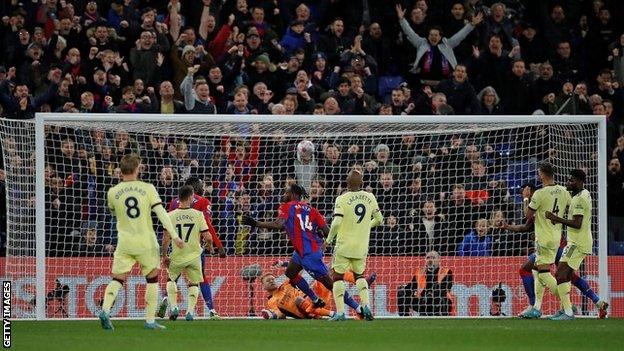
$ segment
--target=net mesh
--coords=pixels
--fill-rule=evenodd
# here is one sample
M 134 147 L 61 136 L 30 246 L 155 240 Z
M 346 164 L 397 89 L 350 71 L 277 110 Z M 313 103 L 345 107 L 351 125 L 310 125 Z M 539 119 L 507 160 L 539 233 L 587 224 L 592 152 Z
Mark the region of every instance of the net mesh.
M 14 290 L 16 294 L 14 316 L 28 318 L 34 317 L 35 279 L 36 272 L 35 257 L 35 172 L 34 151 L 35 139 L 33 123 L 5 120 L 1 120 L 0 125 L 1 146 L 3 153 L 4 185 L 6 193 L 6 231 L 7 235 L 6 248 L 3 271 L 5 276 L 13 281 Z
M 501 313 L 514 316 L 528 304 L 517 271 L 533 250 L 532 233 L 514 233 L 501 229 L 501 223 L 523 224 L 522 186 L 530 181 L 538 185 L 536 163 L 547 159 L 557 167 L 557 182 L 563 183 L 570 168 L 584 168 L 588 175 L 587 185 L 594 199 L 593 229 L 596 234 L 597 202 L 597 124 L 523 124 L 323 123 L 311 122 L 257 123 L 134 122 L 109 121 L 105 122 L 47 121 L 45 127 L 45 197 L 46 219 L 46 316 L 52 318 L 91 318 L 98 310 L 109 276 L 116 240 L 115 223 L 106 206 L 106 191 L 120 180 L 119 159 L 131 151 L 140 154 L 143 162 L 142 179 L 155 185 L 164 203 L 170 203 L 185 180 L 192 176 L 204 180 L 204 196 L 211 201 L 212 219 L 228 257 L 222 258 L 210 252 L 205 260 L 205 274 L 211 282 L 216 310 L 222 315 L 232 317 L 255 315 L 265 306 L 267 294 L 258 278 L 264 271 L 278 275 L 278 283 L 284 282 L 283 269 L 274 263 L 287 259 L 293 251 L 284 232 L 251 229 L 240 222 L 243 212 L 268 222 L 276 218 L 283 188 L 296 181 L 309 192 L 309 201 L 330 221 L 335 197 L 344 191 L 347 172 L 357 166 L 364 170 L 364 188 L 376 194 L 385 223 L 372 231 L 366 275 L 376 277 L 370 288 L 373 312 L 379 316 L 414 315 L 438 315 L 479 316 Z M 34 316 L 35 236 L 34 123 L 2 120 L 1 137 L 6 172 L 8 229 L 6 275 L 19 283 L 14 310 L 19 317 L 29 318 Z M 136 267 L 117 299 L 113 311 L 114 316 L 143 317 L 144 280 Z M 580 272 L 597 292 L 598 274 L 597 257 L 588 257 Z M 428 276 L 426 255 L 433 250 L 442 255 L 436 277 Z M 584 314 L 596 314 L 595 306 L 574 289 L 573 300 Z M 544 311 L 553 312 L 559 308 L 552 297 L 545 298 Z M 181 307 L 186 299 L 187 286 L 183 276 L 179 282 Z M 197 315 L 205 315 L 208 309 L 200 302 Z M 161 294 L 165 294 L 165 273 L 161 273 Z M 326 264 L 330 264 L 331 249 L 327 249 Z

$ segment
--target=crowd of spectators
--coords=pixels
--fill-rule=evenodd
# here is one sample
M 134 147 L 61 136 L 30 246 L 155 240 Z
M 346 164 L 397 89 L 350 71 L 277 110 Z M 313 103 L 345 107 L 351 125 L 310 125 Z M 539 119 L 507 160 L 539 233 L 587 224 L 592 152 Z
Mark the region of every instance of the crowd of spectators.
M 317 137 L 309 140 L 275 131 L 271 137 L 255 136 L 206 136 L 162 135 L 133 131 L 48 127 L 46 131 L 45 204 L 46 210 L 48 253 L 53 256 L 92 255 L 110 255 L 115 247 L 115 224 L 106 204 L 106 191 L 120 180 L 119 161 L 124 154 L 139 153 L 143 161 L 142 179 L 155 185 L 163 201 L 168 203 L 175 198 L 178 188 L 190 177 L 199 177 L 204 183 L 203 196 L 211 200 L 213 221 L 229 255 L 286 255 L 290 249 L 286 237 L 282 232 L 253 229 L 241 223 L 243 213 L 268 221 L 275 218 L 285 189 L 294 182 L 300 183 L 308 193 L 307 200 L 329 220 L 336 197 L 346 189 L 345 174 L 355 167 L 363 169 L 365 189 L 376 194 L 386 222 L 371 234 L 371 255 L 423 255 L 432 249 L 443 255 L 474 256 L 505 256 L 526 254 L 531 247 L 530 233 L 512 233 L 501 229 L 504 223 L 520 223 L 522 215 L 519 178 L 508 165 L 529 163 L 549 157 L 540 133 L 528 134 L 526 128 L 514 131 L 501 130 L 431 135 Z M 23 161 L 12 148 L 8 148 L 9 168 Z M 493 142 L 503 139 L 508 143 L 498 145 Z M 507 145 L 507 151 L 497 150 L 500 145 Z M 310 148 L 303 152 L 302 144 Z M 8 145 L 16 145 L 8 138 Z
M 609 215 L 610 241 L 624 241 L 624 176 L 620 166 L 624 159 L 623 113 L 624 105 L 624 21 L 624 7 L 616 0 L 547 0 L 543 1 L 427 0 L 280 0 L 105 0 L 8 0 L 0 3 L 0 115 L 8 119 L 31 119 L 35 112 L 95 113 L 362 114 L 428 115 L 435 114 L 596 114 L 608 117 Z M 313 160 L 295 159 L 289 165 L 264 153 L 269 146 L 273 155 L 285 152 L 292 158 L 293 140 L 212 140 L 203 145 L 192 145 L 192 140 L 171 140 L 154 134 L 145 140 L 125 132 L 76 135 L 68 139 L 66 131 L 50 129 L 49 148 L 58 162 L 49 159 L 48 200 L 53 216 L 88 212 L 83 209 L 104 204 L 66 203 L 62 199 L 72 199 L 93 188 L 100 194 L 114 176 L 118 156 L 133 150 L 146 158 L 146 172 L 166 198 L 171 197 L 178 181 L 197 174 L 207 181 L 207 189 L 219 211 L 267 211 L 286 182 L 293 178 L 303 183 L 324 210 L 332 206 L 317 199 L 336 195 L 328 190 L 339 189 L 339 165 L 355 153 L 365 168 L 372 168 L 369 184 L 381 199 L 394 199 L 400 191 L 419 200 L 416 208 L 389 209 L 383 238 L 414 243 L 411 247 L 426 247 L 437 231 L 455 230 L 448 223 L 467 223 L 449 247 L 433 247 L 442 254 L 455 253 L 461 243 L 463 255 L 501 252 L 500 244 L 480 245 L 480 232 L 494 232 L 495 210 L 508 217 L 510 211 L 497 202 L 476 218 L 464 215 L 457 209 L 474 206 L 461 197 L 490 186 L 501 193 L 487 198 L 505 199 L 504 183 L 492 178 L 505 164 L 491 162 L 495 143 L 474 143 L 465 135 L 456 152 L 459 158 L 469 157 L 469 166 L 454 164 L 448 169 L 461 169 L 471 173 L 447 185 L 433 184 L 429 168 L 414 171 L 410 158 L 427 147 L 446 162 L 458 162 L 445 154 L 457 140 L 430 143 L 408 136 L 377 143 L 367 150 L 361 143 L 315 140 L 318 150 Z M 238 254 L 251 251 L 244 238 L 270 233 L 235 233 L 230 249 Z M 410 245 L 383 245 L 378 254 L 410 254 Z M 68 226 L 83 234 L 99 224 L 81 217 L 72 219 L 82 224 Z M 449 194 L 448 198 L 419 193 L 420 189 L 435 189 L 435 194 Z M 221 173 L 200 173 L 214 165 Z M 309 169 L 317 169 L 321 177 L 310 177 Z M 475 229 L 466 240 L 464 229 Z M 94 241 L 85 237 L 81 245 Z M 84 184 L 78 191 L 72 184 Z M 69 235 L 52 231 L 49 235 Z

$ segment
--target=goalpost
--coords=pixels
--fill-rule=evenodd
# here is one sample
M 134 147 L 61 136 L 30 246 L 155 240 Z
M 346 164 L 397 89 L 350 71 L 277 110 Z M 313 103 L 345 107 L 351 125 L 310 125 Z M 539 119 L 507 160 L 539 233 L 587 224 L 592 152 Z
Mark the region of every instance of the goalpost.
M 207 255 L 205 272 L 211 281 L 216 310 L 225 317 L 248 317 L 263 309 L 266 295 L 259 280 L 260 273 L 271 272 L 284 282 L 283 268 L 273 266 L 276 261 L 289 259 L 290 247 L 284 233 L 252 230 L 240 224 L 241 212 L 268 220 L 275 218 L 284 186 L 296 180 L 308 190 L 310 202 L 330 221 L 335 197 L 343 191 L 346 173 L 355 166 L 364 170 L 365 188 L 375 193 L 385 218 L 384 225 L 372 231 L 366 275 L 376 272 L 377 278 L 370 288 L 373 313 L 380 317 L 437 313 L 473 317 L 491 314 L 494 290 L 500 286 L 506 297 L 499 305 L 504 315 L 515 315 L 528 304 L 517 272 L 532 248 L 530 233 L 516 234 L 500 229 L 500 222 L 524 224 L 521 186 L 537 180 L 536 163 L 547 160 L 555 165 L 557 183 L 565 183 L 569 170 L 582 167 L 587 173 L 586 185 L 593 198 L 592 232 L 594 236 L 594 255 L 587 258 L 579 273 L 603 299 L 609 301 L 606 193 L 606 119 L 593 116 L 279 116 L 112 114 L 98 115 L 38 114 L 35 121 L 0 120 L 0 133 L 6 173 L 8 231 L 4 276 L 13 281 L 15 318 L 93 318 L 109 278 L 115 241 L 114 222 L 105 205 L 106 190 L 118 181 L 117 160 L 127 152 L 140 152 L 144 166 L 141 179 L 154 183 L 165 203 L 171 200 L 184 180 L 193 175 L 204 180 L 204 195 L 212 201 L 212 218 L 228 256 Z M 440 252 L 440 271 L 452 271 L 452 287 L 436 299 L 429 300 L 430 310 L 418 310 L 404 294 L 417 294 L 428 287 L 410 283 L 419 270 L 426 275 L 426 252 Z M 113 317 L 142 318 L 144 281 L 135 267 L 112 309 Z M 594 305 L 573 288 L 572 299 L 583 315 L 596 315 Z M 559 308 L 547 291 L 543 309 L 548 315 Z M 183 277 L 179 283 L 182 310 L 185 306 L 187 287 Z M 197 315 L 202 317 L 206 310 L 199 301 Z M 165 274 L 161 273 L 161 297 L 164 293 Z M 623 316 L 624 311 L 612 310 L 611 314 Z M 331 252 L 326 251 L 326 263 L 330 264 Z

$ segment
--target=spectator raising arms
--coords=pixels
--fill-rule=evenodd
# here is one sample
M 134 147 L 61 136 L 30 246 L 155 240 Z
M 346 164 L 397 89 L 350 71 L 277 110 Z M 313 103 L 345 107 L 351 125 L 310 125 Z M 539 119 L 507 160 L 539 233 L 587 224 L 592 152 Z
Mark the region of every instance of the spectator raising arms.
M 400 4 L 396 4 L 396 10 L 400 25 L 407 38 L 417 49 L 416 59 L 411 70 L 412 73 L 420 73 L 421 78 L 425 80 L 437 82 L 450 76 L 457 63 L 453 50 L 483 19 L 483 13 L 477 14 L 470 23 L 467 23 L 464 28 L 450 38 L 446 38 L 442 36 L 442 32 L 440 28 L 430 28 L 427 39 L 420 37 L 409 25 L 405 17 L 405 13 Z
M 563 104 L 563 84 L 589 84 L 589 91 L 613 102 L 613 121 L 619 135 L 624 105 L 621 89 L 623 73 L 624 32 L 615 19 L 620 12 L 613 2 L 600 2 L 578 9 L 566 4 L 538 7 L 532 12 L 508 2 L 495 2 L 486 6 L 479 1 L 455 2 L 412 1 L 407 11 L 399 3 L 394 10 L 399 23 L 383 5 L 367 2 L 367 6 L 349 6 L 340 2 L 316 4 L 233 1 L 175 2 L 170 3 L 125 1 L 103 2 L 54 1 L 29 5 L 14 1 L 0 9 L 3 47 L 0 57 L 0 101 L 2 117 L 31 119 L 35 112 L 51 110 L 61 112 L 192 113 L 331 114 L 387 114 L 391 110 L 393 114 L 529 114 L 537 109 L 555 113 Z M 594 110 L 586 93 L 578 95 L 579 100 L 569 104 L 559 113 L 586 114 Z M 247 104 L 237 90 L 242 83 L 249 89 L 265 86 L 271 93 L 262 97 L 247 94 Z M 491 86 L 499 99 L 486 97 L 477 104 L 474 93 Z M 91 94 L 94 103 L 81 106 L 83 93 Z M 61 68 L 61 79 L 50 79 L 48 72 Z M 127 86 L 134 86 L 135 103 L 123 89 Z M 170 97 L 173 89 L 173 97 L 184 102 L 183 107 Z M 289 94 L 297 100 L 283 100 Z

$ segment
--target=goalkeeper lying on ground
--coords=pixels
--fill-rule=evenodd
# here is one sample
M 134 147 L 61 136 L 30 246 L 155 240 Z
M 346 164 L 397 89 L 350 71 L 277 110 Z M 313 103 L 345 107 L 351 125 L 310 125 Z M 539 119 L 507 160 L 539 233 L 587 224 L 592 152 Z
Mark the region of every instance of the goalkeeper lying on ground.
M 287 317 L 291 317 L 297 319 L 308 319 L 321 318 L 325 316 L 333 316 L 335 312 L 324 308 L 316 308 L 308 297 L 301 291 L 291 285 L 288 280 L 278 286 L 275 280 L 275 274 L 268 273 L 263 275 L 260 279 L 263 289 L 267 291 L 270 296 L 267 302 L 267 309 L 262 309 L 261 314 L 264 319 L 283 319 Z
M 303 292 L 289 284 L 288 279 L 279 286 L 275 280 L 275 275 L 271 273 L 267 273 L 262 276 L 260 280 L 264 290 L 268 292 L 270 296 L 267 302 L 267 309 L 262 310 L 261 314 L 264 319 L 282 319 L 289 317 L 300 319 L 313 319 L 333 316 L 335 312 L 324 308 L 315 308 L 311 300 Z M 316 281 L 310 286 L 318 296 L 327 302 L 327 306 L 331 305 L 332 292 Z M 355 280 L 352 272 L 349 271 L 345 273 L 344 280 L 354 284 Z M 373 273 L 368 279 L 369 286 L 376 280 L 376 273 Z M 356 320 L 362 318 L 356 314 Z M 279 266 L 281 262 L 276 263 Z

